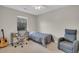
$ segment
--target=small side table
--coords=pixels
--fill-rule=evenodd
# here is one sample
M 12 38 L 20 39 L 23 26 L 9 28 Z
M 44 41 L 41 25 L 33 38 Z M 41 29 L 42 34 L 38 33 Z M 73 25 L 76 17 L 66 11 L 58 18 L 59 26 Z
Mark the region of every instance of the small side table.
M 11 33 L 11 45 L 14 46 L 14 43 L 17 42 L 17 33 Z

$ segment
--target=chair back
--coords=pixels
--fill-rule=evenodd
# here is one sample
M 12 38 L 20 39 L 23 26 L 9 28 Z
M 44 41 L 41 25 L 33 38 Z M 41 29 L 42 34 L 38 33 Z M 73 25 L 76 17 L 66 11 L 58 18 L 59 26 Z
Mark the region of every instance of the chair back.
M 77 30 L 65 29 L 65 35 L 64 35 L 66 39 L 67 40 L 72 42 L 76 40 L 77 36 Z

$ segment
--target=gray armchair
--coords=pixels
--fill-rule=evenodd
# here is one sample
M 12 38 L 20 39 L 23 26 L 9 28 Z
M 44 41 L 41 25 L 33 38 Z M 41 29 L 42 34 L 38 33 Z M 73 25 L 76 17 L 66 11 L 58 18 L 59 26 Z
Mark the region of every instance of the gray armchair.
M 76 37 L 77 35 L 77 30 L 75 30 L 65 29 L 65 33 L 64 37 L 59 38 L 58 43 L 58 49 L 65 51 L 63 52 L 72 53 L 77 53 L 79 48 L 79 42 Z

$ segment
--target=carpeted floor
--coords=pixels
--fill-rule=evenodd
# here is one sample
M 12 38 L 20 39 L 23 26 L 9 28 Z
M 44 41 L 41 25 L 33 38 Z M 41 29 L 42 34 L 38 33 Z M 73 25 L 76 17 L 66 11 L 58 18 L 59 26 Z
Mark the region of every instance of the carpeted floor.
M 15 48 L 16 47 L 9 46 L 4 48 L 0 48 L 0 53 L 63 53 L 63 52 L 57 49 L 57 44 L 52 42 L 46 46 L 48 47 L 46 48 L 39 44 L 32 41 L 29 41 L 27 45 L 23 45 L 25 46 L 22 48 L 19 46 Z

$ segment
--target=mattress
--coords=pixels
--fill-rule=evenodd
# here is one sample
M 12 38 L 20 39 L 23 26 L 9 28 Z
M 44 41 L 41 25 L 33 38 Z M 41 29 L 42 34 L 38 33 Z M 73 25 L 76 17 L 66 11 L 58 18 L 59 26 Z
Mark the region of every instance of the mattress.
M 47 44 L 51 42 L 54 42 L 53 36 L 50 34 L 38 32 L 29 32 L 29 37 L 33 40 L 37 42 L 42 44 L 42 45 L 46 47 L 46 43 Z

